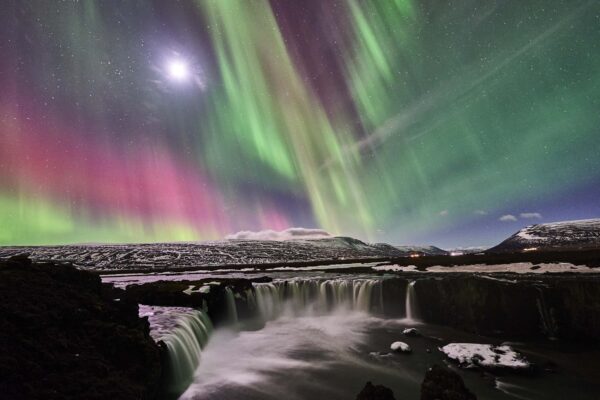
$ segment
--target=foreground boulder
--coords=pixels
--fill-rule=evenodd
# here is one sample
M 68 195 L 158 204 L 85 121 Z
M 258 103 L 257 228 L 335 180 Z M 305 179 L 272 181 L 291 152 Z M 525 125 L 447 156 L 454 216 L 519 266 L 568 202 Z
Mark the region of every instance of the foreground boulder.
M 355 400 L 395 400 L 392 390 L 384 386 L 380 385 L 374 385 L 369 381 L 358 395 Z
M 147 320 L 139 318 L 137 304 L 121 300 L 117 301 L 102 285 L 98 276 L 69 266 L 52 264 L 34 264 L 25 256 L 0 262 L 0 363 L 0 397 L 13 400 L 26 399 L 151 399 L 156 397 L 161 375 L 160 350 L 149 335 L 149 326 Z
M 433 365 L 426 373 L 424 380 L 421 386 L 421 400 L 476 400 L 476 396 L 466 388 L 462 379 L 457 373 L 447 368 L 437 365 Z

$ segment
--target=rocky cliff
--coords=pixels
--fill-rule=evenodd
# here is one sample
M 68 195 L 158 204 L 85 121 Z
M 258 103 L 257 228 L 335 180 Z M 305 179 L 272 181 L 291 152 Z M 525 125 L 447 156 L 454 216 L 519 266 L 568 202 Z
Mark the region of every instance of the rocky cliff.
M 138 307 L 136 303 L 113 299 L 109 288 L 102 285 L 98 276 L 72 267 L 52 264 L 32 264 L 28 258 L 19 257 L 0 263 L 0 364 L 0 397 L 13 400 L 26 399 L 154 399 L 158 393 L 161 373 L 160 349 L 149 336 L 148 321 L 138 318 Z

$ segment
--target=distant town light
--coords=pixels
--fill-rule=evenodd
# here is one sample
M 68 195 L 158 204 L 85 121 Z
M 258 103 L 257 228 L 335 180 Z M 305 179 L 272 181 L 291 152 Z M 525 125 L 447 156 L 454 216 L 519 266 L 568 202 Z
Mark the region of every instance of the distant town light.
M 522 250 L 525 252 L 529 252 L 536 251 L 539 249 L 536 247 L 532 247 L 530 248 L 526 248 Z

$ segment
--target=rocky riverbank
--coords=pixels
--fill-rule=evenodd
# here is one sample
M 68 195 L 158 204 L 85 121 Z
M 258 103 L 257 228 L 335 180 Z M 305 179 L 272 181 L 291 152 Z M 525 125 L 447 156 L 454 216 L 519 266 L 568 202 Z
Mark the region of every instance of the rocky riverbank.
M 415 315 L 411 316 L 424 322 L 447 326 L 482 335 L 516 339 L 554 339 L 598 341 L 600 334 L 600 276 L 593 274 L 520 274 L 422 273 L 399 272 L 395 273 L 372 275 L 381 282 L 381 289 L 371 292 L 373 311 L 388 317 L 407 318 L 407 290 L 409 283 L 413 281 L 413 305 Z M 207 307 L 210 316 L 218 325 L 226 311 L 226 287 L 232 292 L 240 319 L 256 317 L 259 311 L 248 294 L 255 294 L 253 283 L 263 283 L 272 281 L 271 275 L 259 275 L 247 278 L 208 278 L 196 280 L 162 281 L 128 286 L 122 296 L 138 303 L 164 306 Z M 282 296 L 292 296 L 292 279 L 289 284 L 279 282 L 278 287 L 285 292 Z M 349 272 L 344 275 L 336 274 L 350 280 L 355 275 Z

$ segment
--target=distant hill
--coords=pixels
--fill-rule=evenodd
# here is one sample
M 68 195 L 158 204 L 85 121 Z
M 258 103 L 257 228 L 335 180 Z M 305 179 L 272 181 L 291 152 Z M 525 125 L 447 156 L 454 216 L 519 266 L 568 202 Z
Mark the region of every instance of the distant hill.
M 325 248 L 338 249 L 350 249 L 358 251 L 371 251 L 373 250 L 372 246 L 360 240 L 351 237 L 341 236 L 326 238 L 310 239 L 292 239 L 287 241 L 289 242 L 304 243 L 321 247 Z
M 447 255 L 450 253 L 435 246 L 396 246 L 386 243 L 378 243 L 368 244 L 357 239 L 349 237 L 340 236 L 331 238 L 313 239 L 307 240 L 307 242 L 321 246 L 333 248 L 343 248 L 352 249 L 358 251 L 376 254 L 380 254 L 391 257 L 407 257 L 412 254 L 427 255 Z
M 568 221 L 552 223 L 532 225 L 522 229 L 498 245 L 488 250 L 487 253 L 522 252 L 531 251 L 552 251 L 567 250 L 590 249 L 600 249 L 600 219 L 589 219 L 585 220 Z
M 238 239 L 198 243 L 157 243 L 153 244 L 97 245 L 47 246 L 31 247 L 0 247 L 0 259 L 27 252 L 33 260 L 40 261 L 51 260 L 57 262 L 63 261 L 72 263 L 80 267 L 98 270 L 144 270 L 151 271 L 187 268 L 276 264 L 286 263 L 330 261 L 341 262 L 345 260 L 368 260 L 404 257 L 417 253 L 421 255 L 446 255 L 445 251 L 433 246 L 393 246 L 385 243 L 369 244 L 355 238 L 339 236 L 315 239 L 294 239 L 281 241 Z
M 435 246 L 394 246 L 398 249 L 405 253 L 419 253 L 423 255 L 431 256 L 436 255 L 449 255 L 449 252 Z

